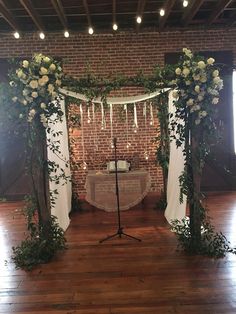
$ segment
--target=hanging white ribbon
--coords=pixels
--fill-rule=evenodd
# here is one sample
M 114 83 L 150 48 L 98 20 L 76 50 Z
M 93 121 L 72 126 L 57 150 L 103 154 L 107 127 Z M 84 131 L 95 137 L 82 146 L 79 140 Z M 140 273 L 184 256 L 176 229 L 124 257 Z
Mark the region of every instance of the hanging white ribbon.
M 94 145 L 96 152 L 98 149 L 98 141 L 97 130 L 96 117 L 95 110 L 95 106 L 93 102 L 92 104 L 92 118 L 94 130 Z
M 134 131 L 136 134 L 138 127 L 137 112 L 137 110 L 136 103 L 134 103 L 133 107 L 134 105 L 134 124 L 133 125 Z
M 90 111 L 90 107 L 88 107 L 87 112 L 87 122 L 90 123 L 91 121 Z
M 101 104 L 101 110 L 102 124 L 101 128 L 102 130 L 106 128 L 106 125 L 104 111 L 104 106 L 102 102 Z
M 81 133 L 82 149 L 82 157 L 83 161 L 82 166 L 84 170 L 87 168 L 87 165 L 85 161 L 85 156 L 84 141 L 84 126 L 83 111 L 82 104 L 80 104 L 80 108 L 81 122 Z
M 153 107 L 151 101 L 149 105 L 150 107 L 150 125 L 153 125 L 154 124 L 153 111 Z
M 111 148 L 115 147 L 114 146 L 113 141 L 113 108 L 111 103 L 110 106 L 110 124 L 111 128 L 110 126 L 111 132 Z
M 128 118 L 128 111 L 127 104 L 124 105 L 124 106 L 126 121 L 126 148 L 128 149 L 131 145 L 131 143 L 129 141 L 129 133 Z

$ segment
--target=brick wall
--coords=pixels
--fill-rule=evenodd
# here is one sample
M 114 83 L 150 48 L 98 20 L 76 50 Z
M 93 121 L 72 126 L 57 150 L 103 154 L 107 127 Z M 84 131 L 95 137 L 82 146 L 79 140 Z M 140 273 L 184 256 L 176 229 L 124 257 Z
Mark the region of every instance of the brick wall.
M 73 34 L 67 39 L 58 33 L 48 34 L 45 40 L 39 40 L 37 34 L 25 34 L 21 40 L 15 40 L 10 34 L 0 34 L 0 58 L 19 57 L 26 57 L 38 52 L 63 58 L 65 72 L 76 77 L 82 76 L 88 68 L 95 74 L 100 76 L 119 75 L 135 75 L 140 69 L 145 74 L 150 74 L 156 64 L 164 65 L 164 53 L 181 51 L 184 46 L 196 51 L 233 50 L 234 64 L 236 64 L 236 28 L 228 29 L 206 30 L 191 30 L 171 32 L 142 32 L 138 33 L 132 32 L 123 32 L 115 34 L 96 34 L 92 36 L 81 34 Z M 149 127 L 144 131 L 144 123 L 141 106 L 138 106 L 139 126 L 139 132 L 135 135 L 130 128 L 129 132 L 131 147 L 127 152 L 125 137 L 125 122 L 119 119 L 120 114 L 118 108 L 115 116 L 114 135 L 118 137 L 118 157 L 132 162 L 138 155 L 140 160 L 140 166 L 150 171 L 152 179 L 152 189 L 156 191 L 160 190 L 162 183 L 161 171 L 155 164 L 155 154 L 156 144 L 151 141 L 156 134 L 156 127 Z M 89 168 L 103 169 L 107 160 L 112 159 L 112 151 L 109 146 L 110 142 L 110 127 L 102 132 L 99 127 L 101 118 L 99 110 L 96 116 L 98 131 L 98 151 L 94 150 L 94 126 L 85 122 L 84 128 L 85 140 L 85 155 Z M 73 140 L 72 148 L 79 160 L 81 160 L 81 135 L 74 128 L 70 133 L 70 141 Z M 73 173 L 76 184 L 74 188 L 76 192 L 83 194 L 86 173 L 80 169 Z M 146 147 L 147 142 L 150 156 L 148 162 L 144 159 L 143 154 Z M 133 95 L 144 91 L 132 90 L 128 94 Z M 107 112 L 107 124 L 109 127 L 109 117 Z M 132 113 L 129 113 L 129 120 L 132 120 Z M 157 126 L 157 120 L 154 125 Z

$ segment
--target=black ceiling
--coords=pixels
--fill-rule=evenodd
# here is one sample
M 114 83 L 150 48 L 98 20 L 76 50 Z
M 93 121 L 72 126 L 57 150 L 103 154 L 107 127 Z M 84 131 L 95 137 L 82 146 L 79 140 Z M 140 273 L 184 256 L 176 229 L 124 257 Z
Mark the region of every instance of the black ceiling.
M 95 32 L 112 32 L 112 25 L 115 20 L 118 25 L 120 30 L 132 29 L 136 30 L 149 29 L 163 30 L 164 29 L 189 28 L 207 28 L 236 26 L 236 0 L 189 0 L 189 5 L 184 9 L 182 0 L 100 0 L 0 0 L 0 32 L 16 30 L 21 31 L 61 31 L 65 29 L 82 32 L 86 32 L 90 23 L 93 27 Z M 142 16 L 142 23 L 138 26 L 135 19 L 138 14 Z M 166 13 L 162 18 L 159 13 L 160 8 L 164 8 Z

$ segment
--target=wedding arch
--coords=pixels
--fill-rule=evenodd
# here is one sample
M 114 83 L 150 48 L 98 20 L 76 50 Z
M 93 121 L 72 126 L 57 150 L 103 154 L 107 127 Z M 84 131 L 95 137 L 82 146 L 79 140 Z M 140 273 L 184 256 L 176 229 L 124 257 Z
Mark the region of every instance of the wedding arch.
M 14 260 L 19 267 L 28 268 L 36 264 L 50 260 L 57 251 L 65 248 L 65 240 L 63 231 L 69 224 L 68 213 L 70 209 L 71 186 L 68 182 L 70 178 L 68 144 L 61 136 L 67 137 L 65 106 L 72 98 L 74 102 L 86 101 L 92 103 L 115 105 L 140 102 L 168 92 L 170 109 L 169 120 L 165 127 L 169 125 L 171 142 L 171 151 L 178 151 L 179 157 L 182 162 L 182 168 L 176 169 L 172 165 L 172 159 L 170 155 L 169 183 L 178 179 L 179 185 L 174 184 L 167 189 L 168 206 L 166 212 L 166 218 L 172 224 L 181 244 L 186 251 L 196 254 L 205 254 L 213 256 L 222 256 L 228 251 L 232 251 L 226 239 L 222 234 L 214 233 L 200 201 L 200 180 L 205 158 L 209 152 L 217 130 L 216 119 L 216 110 L 219 99 L 219 92 L 223 86 L 223 82 L 219 75 L 219 70 L 213 58 L 206 59 L 193 53 L 185 48 L 177 66 L 156 67 L 153 77 L 145 77 L 141 74 L 131 78 L 120 78 L 109 81 L 94 78 L 90 76 L 85 79 L 77 80 L 64 76 L 60 63 L 50 57 L 39 54 L 28 60 L 21 62 L 15 70 L 10 73 L 9 88 L 2 88 L 1 108 L 9 113 L 9 118 L 18 119 L 28 141 L 28 169 L 32 180 L 33 196 L 28 198 L 28 203 L 26 213 L 29 236 L 22 244 L 14 249 Z M 111 91 L 119 89 L 131 83 L 145 88 L 149 93 L 137 97 L 115 98 L 108 97 Z M 190 209 L 190 219 L 181 221 L 185 210 L 185 195 Z M 178 203 L 182 206 L 180 216 L 172 215 L 172 209 Z M 159 116 L 167 120 L 167 104 L 158 108 L 162 112 Z M 63 198 L 66 210 L 61 211 L 58 206 Z

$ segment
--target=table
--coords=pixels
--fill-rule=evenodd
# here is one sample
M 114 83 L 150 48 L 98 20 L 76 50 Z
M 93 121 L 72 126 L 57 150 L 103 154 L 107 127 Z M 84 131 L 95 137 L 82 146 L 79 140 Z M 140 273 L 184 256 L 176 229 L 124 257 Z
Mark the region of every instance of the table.
M 117 210 L 117 202 L 115 186 L 115 173 L 89 171 L 87 175 L 85 186 L 86 190 L 86 200 L 91 204 L 96 207 L 104 210 L 109 212 Z M 126 210 L 132 207 L 141 202 L 148 192 L 150 188 L 150 177 L 149 173 L 145 170 L 141 170 L 131 171 L 124 173 L 118 173 L 118 179 L 120 202 L 120 210 Z

